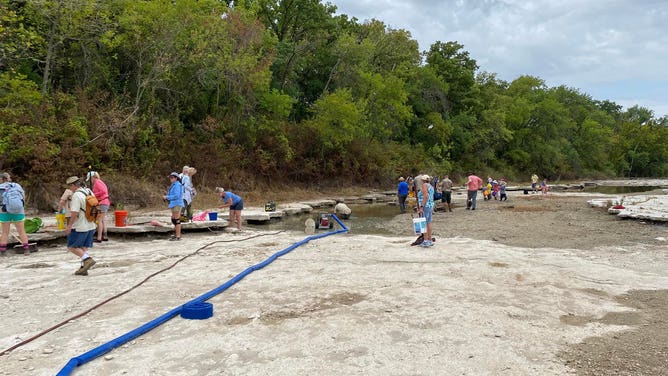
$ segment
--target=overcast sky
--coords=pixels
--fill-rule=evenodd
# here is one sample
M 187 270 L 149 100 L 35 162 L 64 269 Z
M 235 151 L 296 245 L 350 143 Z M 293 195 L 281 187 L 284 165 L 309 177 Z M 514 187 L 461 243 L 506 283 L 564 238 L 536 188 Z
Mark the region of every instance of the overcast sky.
M 361 22 L 374 18 L 394 29 L 405 29 L 419 42 L 421 51 L 427 50 L 434 41 L 458 41 L 478 63 L 480 70 L 496 73 L 500 79 L 511 81 L 521 75 L 532 75 L 541 78 L 551 87 L 564 85 L 578 89 L 598 100 L 610 99 L 626 108 L 636 104 L 653 110 L 657 117 L 668 115 L 668 0 L 325 0 L 337 6 L 339 12 L 356 18 Z

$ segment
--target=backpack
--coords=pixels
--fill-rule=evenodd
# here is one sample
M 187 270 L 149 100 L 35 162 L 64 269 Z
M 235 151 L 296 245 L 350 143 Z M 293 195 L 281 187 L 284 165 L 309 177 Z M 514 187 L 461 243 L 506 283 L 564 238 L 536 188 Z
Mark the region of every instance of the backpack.
M 85 195 L 85 200 L 86 204 L 85 209 L 81 209 L 84 213 L 87 221 L 92 222 L 96 221 L 98 217 L 101 212 L 99 208 L 99 202 L 90 189 L 86 192 L 83 188 L 78 191 Z
M 13 183 L 8 183 L 3 193 L 2 198 L 2 205 L 3 211 L 13 214 L 18 214 L 22 213 L 24 205 L 24 199 L 22 189 L 17 184 Z

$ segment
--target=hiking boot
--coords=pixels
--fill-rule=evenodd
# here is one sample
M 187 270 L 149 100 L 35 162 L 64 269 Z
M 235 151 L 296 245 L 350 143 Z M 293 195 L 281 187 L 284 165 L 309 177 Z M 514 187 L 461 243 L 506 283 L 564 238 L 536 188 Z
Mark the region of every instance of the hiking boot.
M 96 262 L 91 258 L 93 257 L 89 257 L 82 261 L 82 266 L 75 273 L 75 275 L 85 275 L 89 274 L 87 272 L 92 266 L 96 264 Z

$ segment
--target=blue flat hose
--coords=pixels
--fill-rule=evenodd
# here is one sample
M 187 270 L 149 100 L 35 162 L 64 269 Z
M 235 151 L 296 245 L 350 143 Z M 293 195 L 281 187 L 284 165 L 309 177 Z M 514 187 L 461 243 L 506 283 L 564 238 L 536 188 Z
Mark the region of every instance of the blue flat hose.
M 144 334 L 157 327 L 176 316 L 180 314 L 184 306 L 191 303 L 203 302 L 221 293 L 239 281 L 252 272 L 263 268 L 282 256 L 312 240 L 316 240 L 328 236 L 348 232 L 348 229 L 335 214 L 331 214 L 331 217 L 341 226 L 340 230 L 332 231 L 310 236 L 272 255 L 264 261 L 249 267 L 237 275 L 220 286 L 176 308 L 175 308 L 145 324 L 89 351 L 71 359 L 68 362 L 57 374 L 57 376 L 66 376 L 71 374 L 75 368 L 89 362 L 98 357 Z

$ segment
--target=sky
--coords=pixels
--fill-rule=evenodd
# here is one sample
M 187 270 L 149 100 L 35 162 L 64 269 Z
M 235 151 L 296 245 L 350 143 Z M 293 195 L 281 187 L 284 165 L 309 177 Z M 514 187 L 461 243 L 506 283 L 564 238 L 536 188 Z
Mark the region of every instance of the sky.
M 408 30 L 420 46 L 420 50 L 425 51 L 436 41 L 458 41 L 478 64 L 479 70 L 497 74 L 498 78 L 509 82 L 522 75 L 530 75 L 543 79 L 548 87 L 564 85 L 589 95 L 596 100 L 611 100 L 626 108 L 636 105 L 651 109 L 656 117 L 668 116 L 668 0 L 324 0 L 338 7 L 337 14 L 345 14 L 362 22 L 374 19 L 384 22 L 389 28 Z

